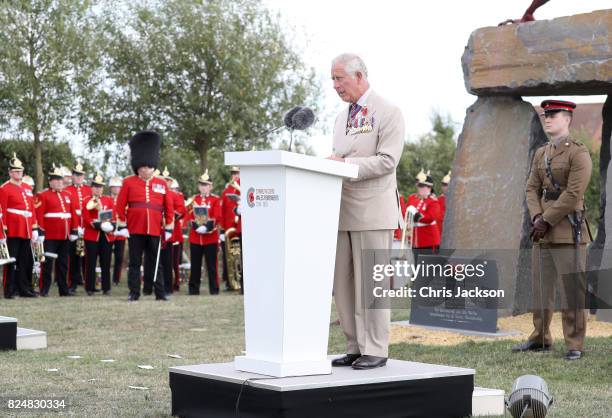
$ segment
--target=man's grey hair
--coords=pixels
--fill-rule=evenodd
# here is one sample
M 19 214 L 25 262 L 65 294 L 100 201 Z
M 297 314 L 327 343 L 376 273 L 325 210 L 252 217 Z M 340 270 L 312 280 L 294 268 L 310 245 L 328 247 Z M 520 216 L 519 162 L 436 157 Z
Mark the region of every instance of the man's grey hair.
M 366 65 L 364 61 L 357 55 L 353 53 L 343 53 L 332 60 L 332 67 L 338 63 L 344 63 L 346 72 L 354 75 L 359 72 L 367 79 L 368 74 Z

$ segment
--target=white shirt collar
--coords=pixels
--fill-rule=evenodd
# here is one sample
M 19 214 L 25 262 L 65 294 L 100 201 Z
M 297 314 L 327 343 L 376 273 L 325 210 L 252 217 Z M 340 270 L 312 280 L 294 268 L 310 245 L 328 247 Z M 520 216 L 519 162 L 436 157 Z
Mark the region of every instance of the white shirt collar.
M 372 89 L 370 86 L 367 91 L 358 99 L 357 104 L 362 107 L 367 104 L 367 100 L 372 90 Z

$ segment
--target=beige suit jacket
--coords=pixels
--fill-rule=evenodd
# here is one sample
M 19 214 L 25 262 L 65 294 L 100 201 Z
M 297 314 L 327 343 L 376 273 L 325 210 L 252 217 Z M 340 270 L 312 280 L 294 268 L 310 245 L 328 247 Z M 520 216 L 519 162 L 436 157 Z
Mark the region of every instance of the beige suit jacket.
M 347 163 L 359 165 L 358 179 L 345 179 L 343 183 L 339 223 L 339 231 L 394 230 L 403 224 L 396 181 L 396 168 L 400 160 L 404 145 L 405 129 L 403 117 L 399 108 L 379 96 L 376 92 L 372 91 L 367 98 L 366 111 L 361 110 L 357 119 L 372 126 L 371 132 L 347 133 L 349 105 L 336 117 L 333 140 L 333 154 L 344 158 Z

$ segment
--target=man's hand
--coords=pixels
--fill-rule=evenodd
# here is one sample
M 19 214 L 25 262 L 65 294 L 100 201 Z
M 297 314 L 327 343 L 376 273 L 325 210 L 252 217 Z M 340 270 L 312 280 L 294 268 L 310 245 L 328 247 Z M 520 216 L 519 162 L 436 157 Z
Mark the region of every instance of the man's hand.
M 204 234 L 208 232 L 208 228 L 204 225 L 202 225 L 195 229 L 196 233 L 200 234 Z
M 335 155 L 332 155 L 326 158 L 327 159 L 340 162 L 345 162 L 345 159 L 341 157 L 339 157 Z
M 110 222 L 106 221 L 104 223 L 103 221 L 100 225 L 101 230 L 107 233 L 113 231 L 113 226 Z
M 172 230 L 165 230 L 165 236 L 164 234 L 165 241 L 169 241 L 173 234 L 172 235 Z
M 531 234 L 534 242 L 538 242 L 544 237 L 548 230 L 550 226 L 544 219 L 542 215 L 537 215 L 535 218 L 532 229 Z

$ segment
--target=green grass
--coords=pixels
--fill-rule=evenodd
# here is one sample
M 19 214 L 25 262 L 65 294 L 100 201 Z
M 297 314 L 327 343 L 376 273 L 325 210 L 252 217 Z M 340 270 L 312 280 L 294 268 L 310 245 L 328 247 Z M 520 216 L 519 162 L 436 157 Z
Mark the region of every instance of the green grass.
M 135 303 L 127 304 L 127 289 L 123 285 L 113 289 L 113 295 L 88 297 L 0 300 L 0 315 L 17 317 L 21 327 L 43 330 L 48 333 L 48 350 L 0 352 L 0 398 L 66 398 L 70 405 L 66 413 L 76 416 L 170 416 L 170 390 L 168 384 L 168 368 L 176 365 L 230 361 L 244 349 L 242 297 L 236 294 L 190 297 L 184 294 L 185 288 L 169 302 L 156 302 L 151 295 Z M 476 369 L 476 385 L 509 390 L 515 378 L 523 374 L 537 374 L 546 379 L 555 398 L 554 417 L 612 417 L 612 338 L 587 338 L 588 353 L 582 361 L 572 362 L 562 361 L 563 345 L 558 343 L 551 354 L 511 354 L 509 341 L 470 343 L 452 347 L 439 347 L 404 343 L 391 346 L 389 356 L 400 359 L 451 365 Z M 330 336 L 329 353 L 344 352 L 344 339 L 339 326 L 332 326 Z M 0 408 L 0 416 L 11 416 L 4 403 Z M 142 370 L 136 367 L 141 364 L 153 365 L 155 370 Z M 128 385 L 149 387 L 147 391 L 129 389 Z M 396 312 L 393 319 L 404 319 L 406 312 Z M 166 355 L 177 353 L 184 359 L 173 359 Z M 100 363 L 101 359 L 113 358 L 115 363 Z M 68 355 L 81 355 L 83 359 L 67 359 Z M 51 368 L 58 368 L 59 372 L 47 372 Z M 28 416 L 23 411 L 15 416 Z

